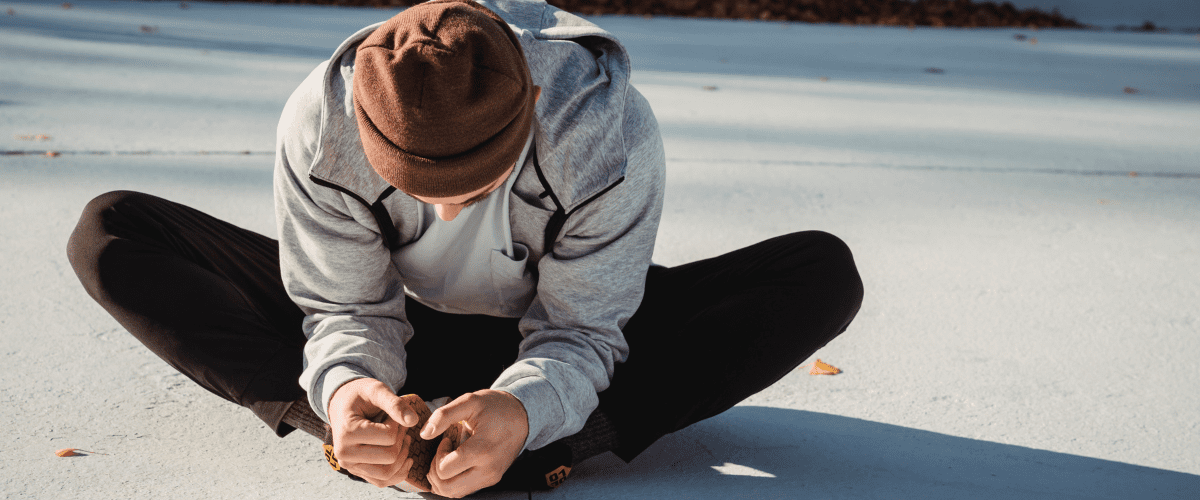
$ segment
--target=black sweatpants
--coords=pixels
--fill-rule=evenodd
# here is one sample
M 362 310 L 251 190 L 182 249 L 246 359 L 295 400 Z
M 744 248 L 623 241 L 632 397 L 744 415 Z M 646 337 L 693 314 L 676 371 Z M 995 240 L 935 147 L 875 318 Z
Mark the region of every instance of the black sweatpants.
M 720 256 L 670 268 L 650 268 L 643 303 L 623 330 L 631 350 L 626 362 L 617 366 L 610 388 L 599 394 L 599 406 L 615 427 L 622 443 L 617 455 L 628 462 L 662 436 L 718 414 L 777 381 L 847 328 L 859 309 L 864 291 L 849 248 L 827 232 L 807 231 L 780 236 Z M 277 241 L 176 203 L 142 193 L 120 191 L 101 195 L 88 204 L 67 246 L 70 261 L 87 292 L 143 344 L 176 369 L 216 395 L 250 409 L 281 437 L 294 429 L 280 421 L 290 404 L 306 395 L 297 381 L 302 370 L 303 314 L 285 292 L 280 275 Z M 416 335 L 406 346 L 409 376 L 403 391 L 430 399 L 486 389 L 516 358 L 520 338 L 516 319 L 442 313 L 409 299 L 405 308 Z

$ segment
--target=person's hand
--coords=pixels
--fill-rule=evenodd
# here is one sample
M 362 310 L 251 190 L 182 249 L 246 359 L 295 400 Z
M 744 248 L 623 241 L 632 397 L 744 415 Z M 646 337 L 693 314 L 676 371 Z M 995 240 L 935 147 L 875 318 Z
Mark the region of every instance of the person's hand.
M 528 435 L 528 416 L 522 403 L 509 393 L 488 389 L 464 395 L 435 411 L 421 432 L 422 438 L 431 439 L 443 433 L 456 422 L 465 421 L 472 434 L 455 450 L 451 450 L 449 439 L 442 439 L 427 477 L 434 493 L 451 498 L 459 498 L 497 483 L 522 450 Z
M 409 440 L 404 430 L 417 424 L 419 418 L 415 411 L 400 403 L 400 398 L 380 381 L 368 378 L 360 378 L 344 384 L 336 390 L 329 404 L 328 413 L 332 430 L 334 451 L 342 468 L 380 488 L 394 485 L 405 480 L 412 465 L 412 460 L 408 458 Z

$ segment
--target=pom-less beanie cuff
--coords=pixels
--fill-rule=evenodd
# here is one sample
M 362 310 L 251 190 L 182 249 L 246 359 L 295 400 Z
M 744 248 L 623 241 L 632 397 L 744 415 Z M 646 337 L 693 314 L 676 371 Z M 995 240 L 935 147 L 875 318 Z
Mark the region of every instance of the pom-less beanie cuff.
M 357 49 L 353 87 L 353 100 L 361 141 L 368 160 L 379 175 L 406 194 L 430 197 L 455 197 L 481 189 L 502 175 L 520 156 L 534 119 L 535 90 L 520 43 L 508 25 L 493 12 L 470 0 L 435 0 L 408 8 L 382 25 L 364 40 Z

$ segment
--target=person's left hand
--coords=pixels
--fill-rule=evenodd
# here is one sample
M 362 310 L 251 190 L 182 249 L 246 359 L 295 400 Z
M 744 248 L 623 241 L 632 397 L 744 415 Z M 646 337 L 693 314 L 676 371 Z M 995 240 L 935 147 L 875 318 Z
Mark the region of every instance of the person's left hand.
M 430 439 L 440 435 L 456 422 L 465 421 L 473 433 L 455 450 L 451 450 L 449 439 L 442 439 L 427 476 L 434 493 L 447 497 L 459 498 L 497 483 L 522 450 L 528 435 L 528 417 L 522 402 L 507 392 L 486 389 L 461 396 L 434 412 L 421 432 L 421 438 Z

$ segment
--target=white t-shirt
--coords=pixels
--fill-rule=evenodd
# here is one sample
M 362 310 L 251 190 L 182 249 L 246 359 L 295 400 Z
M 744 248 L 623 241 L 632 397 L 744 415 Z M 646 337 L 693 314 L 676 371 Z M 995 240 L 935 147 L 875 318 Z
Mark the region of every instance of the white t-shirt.
M 394 256 L 407 294 L 429 307 L 443 312 L 463 314 L 482 314 L 501 317 L 522 317 L 533 299 L 537 284 L 526 267 L 528 247 L 512 241 L 509 211 L 510 193 L 531 147 L 533 136 L 532 129 L 521 154 L 506 182 L 487 197 L 465 208 L 451 221 L 444 221 L 437 216 L 433 205 L 423 203 L 419 215 L 417 240 L 399 249 Z

